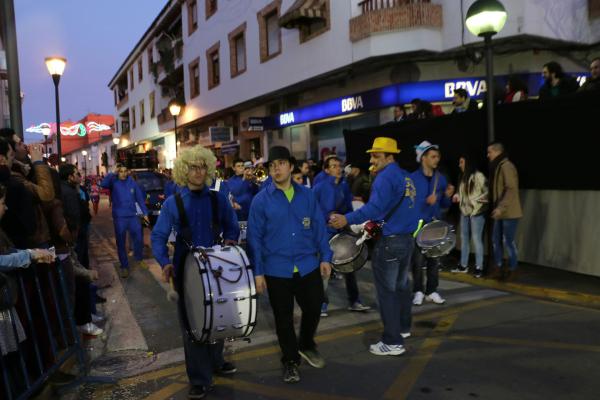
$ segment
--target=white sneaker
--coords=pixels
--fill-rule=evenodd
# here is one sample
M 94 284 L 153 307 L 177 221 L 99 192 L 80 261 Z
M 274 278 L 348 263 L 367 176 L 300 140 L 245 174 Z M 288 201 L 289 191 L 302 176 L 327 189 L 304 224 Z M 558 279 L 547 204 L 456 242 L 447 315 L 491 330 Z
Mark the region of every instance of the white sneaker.
M 380 341 L 376 344 L 370 346 L 369 350 L 372 354 L 379 355 L 391 355 L 389 356 L 399 355 L 403 354 L 406 350 L 403 345 L 387 345 Z
M 436 292 L 434 292 L 426 296 L 426 300 L 429 301 L 433 302 L 436 304 L 443 304 L 445 303 L 445 299 L 444 299 Z
M 359 302 L 355 302 L 350 306 L 348 308 L 349 311 L 354 311 L 363 312 L 367 311 L 371 309 L 371 307 L 363 304 Z
M 413 305 L 422 305 L 424 298 L 425 297 L 423 292 L 419 291 L 414 294 L 413 303 Z
M 409 332 L 405 332 L 407 333 L 401 333 L 401 336 L 405 339 L 411 337 L 411 333 Z
M 90 336 L 97 336 L 103 333 L 103 329 L 100 328 L 93 323 L 91 322 L 77 327 L 80 332 Z
M 106 319 L 106 317 L 99 315 L 91 313 L 92 322 L 95 324 L 104 322 Z

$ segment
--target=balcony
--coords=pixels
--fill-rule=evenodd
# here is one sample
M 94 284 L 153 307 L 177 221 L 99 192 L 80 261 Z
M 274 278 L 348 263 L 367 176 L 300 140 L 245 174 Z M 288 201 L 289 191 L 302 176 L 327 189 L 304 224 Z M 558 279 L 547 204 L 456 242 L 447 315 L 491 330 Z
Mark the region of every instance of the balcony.
M 443 24 L 442 11 L 442 6 L 437 4 L 433 4 L 428 0 L 364 0 L 358 4 L 361 9 L 362 14 L 350 20 L 350 41 L 356 42 L 376 34 L 416 28 L 441 28 Z

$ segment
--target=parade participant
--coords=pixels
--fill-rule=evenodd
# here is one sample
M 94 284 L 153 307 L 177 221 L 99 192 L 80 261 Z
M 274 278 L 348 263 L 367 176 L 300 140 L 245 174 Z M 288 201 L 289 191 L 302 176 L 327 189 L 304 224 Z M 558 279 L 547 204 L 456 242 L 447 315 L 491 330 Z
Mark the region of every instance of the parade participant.
M 298 367 L 301 356 L 313 367 L 324 368 L 325 362 L 317 350 L 314 337 L 320 318 L 320 309 L 324 294 L 322 280 L 330 275 L 332 253 L 328 243 L 326 227 L 320 208 L 311 190 L 290 180 L 293 167 L 289 150 L 285 147 L 275 146 L 270 149 L 269 158 L 273 180 L 265 189 L 258 193 L 251 205 L 248 227 L 248 239 L 255 268 L 256 289 L 260 294 L 267 290 L 274 315 L 278 340 L 283 356 L 281 360 L 283 364 L 283 381 L 287 383 L 299 382 L 300 378 Z M 302 311 L 299 339 L 296 336 L 294 325 L 294 298 Z
M 349 186 L 342 177 L 341 160 L 334 156 L 327 159 L 324 165 L 324 170 L 327 175 L 327 177 L 319 182 L 313 189 L 316 198 L 321 208 L 325 220 L 327 221 L 332 213 L 344 214 L 352 211 L 352 196 Z M 356 276 L 354 272 L 342 274 L 345 281 L 349 304 L 348 310 L 353 311 L 368 311 L 371 307 L 362 304 L 360 299 Z M 329 300 L 327 295 L 328 279 L 324 279 L 325 297 L 321 310 L 321 316 L 324 317 L 328 316 L 328 306 Z M 337 234 L 338 230 L 328 227 L 328 241 Z
M 251 179 L 246 179 L 244 171 L 245 171 L 244 162 L 240 159 L 234 161 L 234 176 L 227 180 L 228 185 L 234 200 L 238 207 L 233 206 L 235 208 L 238 221 L 247 221 L 251 202 L 258 189 Z
M 173 173 L 174 180 L 182 189 L 177 195 L 169 197 L 164 203 L 160 214 L 151 236 L 153 254 L 162 268 L 164 281 L 170 282 L 172 278 L 182 279 L 181 263 L 185 260 L 188 248 L 187 242 L 193 246 L 212 247 L 215 243 L 216 234 L 222 234 L 225 244 L 235 244 L 239 235 L 238 223 L 234 212 L 226 196 L 221 193 L 209 190 L 215 170 L 216 159 L 212 152 L 200 145 L 182 151 L 175 162 Z M 223 340 L 212 344 L 194 342 L 184 327 L 182 316 L 185 311 L 183 295 L 179 295 L 178 312 L 183 340 L 187 375 L 190 383 L 189 399 L 204 398 L 212 383 L 212 373 L 231 374 L 236 372 L 236 367 L 223 359 Z M 172 262 L 169 258 L 167 242 L 172 230 L 178 233 Z M 213 232 L 213 213 L 217 213 L 220 231 Z M 181 226 L 184 220 L 188 220 L 188 226 Z M 182 217 L 182 212 L 187 217 Z
M 111 191 L 111 196 L 113 205 L 112 212 L 116 242 L 120 264 L 121 277 L 125 279 L 129 277 L 130 272 L 129 263 L 126 246 L 126 235 L 128 231 L 134 248 L 134 257 L 139 267 L 146 268 L 143 258 L 143 240 L 142 227 L 137 210 L 141 210 L 145 222 L 149 224 L 148 213 L 145 203 L 145 197 L 141 189 L 129 174 L 127 167 L 122 164 L 117 164 L 115 173 L 109 173 L 104 179 L 101 184 L 102 187 Z
M 312 179 L 310 175 L 311 171 L 310 165 L 308 161 L 304 160 L 299 163 L 299 169 L 302 175 L 302 184 L 307 187 L 310 188 L 312 187 Z
M 415 210 L 415 189 L 408 173 L 399 167 L 394 158 L 400 151 L 395 140 L 387 137 L 379 137 L 374 140 L 372 148 L 366 152 L 371 153 L 370 162 L 377 171 L 377 176 L 373 184 L 369 202 L 357 210 L 344 215 L 334 213 L 329 219 L 331 227 L 339 230 L 349 224 L 360 224 L 367 221 L 383 221 L 382 237 L 377 240 L 372 258 L 374 279 L 384 330 L 380 341 L 370 346 L 370 353 L 377 355 L 399 355 L 405 353 L 404 338 L 410 336 L 411 312 L 411 291 L 409 283 L 409 267 L 414 245 L 413 233 L 418 225 Z
M 488 145 L 487 156 L 489 161 L 490 181 L 489 186 L 492 197 L 492 211 L 491 216 L 494 221 L 492 238 L 493 242 L 494 265 L 492 271 L 491 277 L 500 279 L 504 277 L 502 269 L 504 250 L 506 249 L 509 255 L 508 262 L 509 271 L 505 279 L 512 280 L 516 278 L 518 263 L 518 256 L 515 237 L 519 219 L 523 216 L 520 200 L 518 172 L 515 166 L 508 158 L 503 144 L 496 142 Z
M 421 166 L 411 174 L 411 178 L 414 183 L 417 192 L 416 207 L 419 217 L 425 224 L 441 217 L 442 209 L 451 206 L 451 199 L 454 192 L 454 187 L 448 183 L 445 177 L 437 170 L 441 155 L 439 147 L 423 140 L 416 148 L 416 160 Z M 423 299 L 439 304 L 446 302 L 437 291 L 439 283 L 439 260 L 425 257 L 417 248 L 413 256 L 412 268 L 413 276 L 414 305 L 422 305 Z M 423 287 L 423 268 L 426 268 L 427 282 L 426 290 Z
M 297 167 L 295 167 L 292 172 L 292 180 L 299 185 L 304 185 L 303 176 L 303 174 L 301 170 Z
M 94 214 L 95 215 L 97 215 L 100 198 L 100 191 L 101 189 L 98 184 L 98 181 L 94 179 L 92 182 L 90 189 L 90 198 L 92 203 Z

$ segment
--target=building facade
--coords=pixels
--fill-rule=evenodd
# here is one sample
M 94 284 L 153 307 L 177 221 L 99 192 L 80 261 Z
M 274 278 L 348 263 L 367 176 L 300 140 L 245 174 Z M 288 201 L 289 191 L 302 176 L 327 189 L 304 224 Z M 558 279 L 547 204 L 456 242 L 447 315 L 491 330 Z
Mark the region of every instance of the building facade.
M 476 99 L 485 95 L 485 68 L 481 39 L 472 36 L 464 26 L 464 17 L 473 0 L 343 0 L 196 0 L 174 1 L 168 2 L 109 83 L 115 97 L 115 112 L 121 149 L 136 151 L 158 148 L 164 167 L 170 167 L 178 147 L 198 143 L 211 147 L 229 163 L 236 154 L 246 159 L 262 157 L 271 145 L 286 144 L 297 158 L 318 158 L 332 150 L 344 157 L 343 130 L 381 124 L 391 120 L 393 104 L 408 104 L 413 97 L 429 101 L 447 113 L 454 88 L 463 87 Z M 494 39 L 495 52 L 494 67 L 500 86 L 508 75 L 519 75 L 528 85 L 531 96 L 536 96 L 543 64 L 552 60 L 558 61 L 567 72 L 584 79 L 590 59 L 595 55 L 593 44 L 600 40 L 600 7 L 597 0 L 502 0 L 509 16 L 505 27 Z M 174 121 L 166 107 L 173 98 L 185 105 L 177 119 L 177 140 L 174 134 Z

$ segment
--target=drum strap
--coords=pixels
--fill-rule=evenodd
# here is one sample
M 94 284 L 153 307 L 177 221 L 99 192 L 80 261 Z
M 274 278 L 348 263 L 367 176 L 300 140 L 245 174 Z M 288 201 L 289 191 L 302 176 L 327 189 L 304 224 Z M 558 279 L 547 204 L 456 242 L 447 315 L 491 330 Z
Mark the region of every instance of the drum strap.
M 193 246 L 191 229 L 180 193 L 175 194 L 176 205 L 178 210 L 181 231 L 180 233 L 182 238 L 189 247 Z M 217 193 L 213 191 L 209 191 L 211 203 L 212 224 L 213 237 L 214 243 L 218 244 L 221 243 L 220 226 L 219 220 L 218 203 Z

